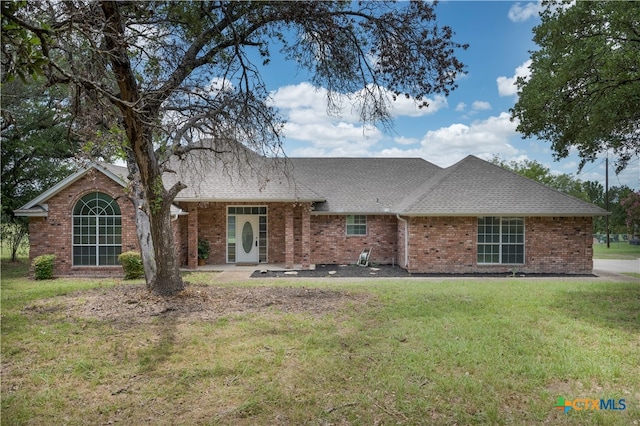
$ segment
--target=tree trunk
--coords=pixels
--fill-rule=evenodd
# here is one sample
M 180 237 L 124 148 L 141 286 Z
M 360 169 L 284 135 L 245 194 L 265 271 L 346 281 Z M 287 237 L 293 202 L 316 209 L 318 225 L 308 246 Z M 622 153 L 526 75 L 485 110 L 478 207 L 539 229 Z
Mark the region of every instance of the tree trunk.
M 175 249 L 173 228 L 171 220 L 170 211 L 172 200 L 162 199 L 162 207 L 155 212 L 151 209 L 152 212 L 149 218 L 150 225 L 150 236 L 152 241 L 160 242 L 157 244 L 153 244 L 155 265 L 155 276 L 151 279 L 147 279 L 147 287 L 153 293 L 165 296 L 176 294 L 184 289 L 184 283 L 181 277 Z
M 127 165 L 129 173 L 129 186 L 128 190 L 129 196 L 135 207 L 136 231 L 139 243 L 145 276 L 147 283 L 154 282 L 156 274 L 156 261 L 154 247 L 150 229 L 151 225 L 147 211 L 148 211 L 145 193 L 140 181 L 140 174 L 132 150 L 126 150 L 127 156 Z
M 143 182 L 140 167 L 132 149 L 127 149 L 127 162 L 129 174 L 129 196 L 136 208 L 136 228 L 146 280 L 147 288 L 152 293 L 165 296 L 174 294 L 184 289 L 184 284 L 181 277 L 175 249 L 173 228 L 171 220 L 171 206 L 176 194 L 185 186 L 180 183 L 167 191 L 162 184 L 153 185 L 149 182 L 161 182 L 157 168 L 147 169 L 147 173 L 153 177 Z
M 17 222 L 12 232 L 7 239 L 9 240 L 11 251 L 11 262 L 17 262 L 17 254 L 21 244 L 24 238 L 28 232 L 28 227 L 25 225 Z

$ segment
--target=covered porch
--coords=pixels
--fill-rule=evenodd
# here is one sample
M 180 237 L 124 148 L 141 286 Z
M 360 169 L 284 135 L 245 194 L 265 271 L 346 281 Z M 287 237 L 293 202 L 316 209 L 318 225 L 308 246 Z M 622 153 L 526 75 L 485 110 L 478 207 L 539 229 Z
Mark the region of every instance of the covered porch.
M 311 241 L 310 230 L 310 214 L 312 202 L 203 202 L 180 203 L 180 207 L 188 214 L 180 218 L 177 230 L 183 269 L 208 271 L 277 269 L 281 270 L 308 269 L 312 267 L 310 260 Z M 210 251 L 205 265 L 198 266 L 198 244 L 202 239 L 209 244 Z

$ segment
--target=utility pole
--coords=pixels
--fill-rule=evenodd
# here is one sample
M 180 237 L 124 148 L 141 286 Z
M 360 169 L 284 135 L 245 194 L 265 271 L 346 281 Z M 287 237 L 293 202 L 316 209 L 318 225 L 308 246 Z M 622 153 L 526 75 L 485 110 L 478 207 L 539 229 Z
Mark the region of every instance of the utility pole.
M 608 213 L 609 211 L 609 178 L 608 155 L 608 151 L 607 154 L 605 166 L 606 168 L 605 175 L 605 208 Z M 605 216 L 606 224 L 606 237 L 607 249 L 611 248 L 610 247 L 610 241 L 609 220 L 609 215 Z

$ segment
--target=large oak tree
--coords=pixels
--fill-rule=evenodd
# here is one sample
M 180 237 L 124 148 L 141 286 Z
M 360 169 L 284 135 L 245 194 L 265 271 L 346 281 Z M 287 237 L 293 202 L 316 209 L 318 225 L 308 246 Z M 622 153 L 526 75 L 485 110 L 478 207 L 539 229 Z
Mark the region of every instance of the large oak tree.
M 26 84 L 18 79 L 2 83 L 2 91 L 0 123 L 1 124 L 0 149 L 1 157 L 0 178 L 2 242 L 10 247 L 12 260 L 16 261 L 17 250 L 28 230 L 26 217 L 15 217 L 13 212 L 43 191 L 61 180 L 74 170 L 74 163 L 70 160 L 75 157 L 82 146 L 79 140 L 67 133 L 70 116 L 65 105 L 65 93 L 55 88 L 45 87 L 42 83 Z
M 640 3 L 625 1 L 565 1 L 560 4 L 556 2 L 544 2 L 540 25 L 534 27 L 534 40 L 540 49 L 531 53 L 530 77 L 518 79 L 519 97 L 511 116 L 520 120 L 517 130 L 527 137 L 533 136 L 550 141 L 556 158 L 566 158 L 572 148 L 577 149 L 583 164 L 596 159 L 599 154 L 609 151 L 619 158 L 617 169 L 622 170 L 631 158 L 640 154 L 640 44 Z
M 261 153 L 280 153 L 282 119 L 269 103 L 269 94 L 262 78 L 273 49 L 277 49 L 291 61 L 309 72 L 313 83 L 328 89 L 328 109 L 333 112 L 346 95 L 364 122 L 385 123 L 390 117 L 390 102 L 397 96 L 408 96 L 424 107 L 428 95 L 435 93 L 449 94 L 464 66 L 455 58 L 456 49 L 467 47 L 454 42 L 451 28 L 437 25 L 434 4 L 427 2 L 270 2 L 200 1 L 194 2 L 30 1 L 19 7 L 3 7 L 3 37 L 14 45 L 2 50 L 14 61 L 4 64 L 20 75 L 44 74 L 51 84 L 66 84 L 75 88 L 75 97 L 91 111 L 95 126 L 109 131 L 126 158 L 131 182 L 130 195 L 138 208 L 137 224 L 149 290 L 162 294 L 172 294 L 184 288 L 174 251 L 169 206 L 185 185 L 180 181 L 166 188 L 162 179 L 170 159 L 183 158 L 193 149 L 206 149 L 221 153 L 238 143 Z

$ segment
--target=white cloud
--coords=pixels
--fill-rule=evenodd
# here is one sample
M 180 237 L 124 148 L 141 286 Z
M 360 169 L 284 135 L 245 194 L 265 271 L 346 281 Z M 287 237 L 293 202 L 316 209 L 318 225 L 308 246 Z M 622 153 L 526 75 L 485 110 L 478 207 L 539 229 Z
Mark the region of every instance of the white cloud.
M 529 59 L 515 69 L 514 77 L 509 77 L 501 76 L 496 79 L 498 90 L 500 96 L 512 96 L 517 95 L 517 90 L 516 81 L 518 77 L 524 77 L 526 80 L 530 75 L 530 67 L 532 63 L 531 59 Z
M 398 96 L 396 100 L 392 102 L 392 115 L 395 117 L 405 116 L 414 117 L 418 117 L 432 114 L 443 108 L 447 108 L 448 104 L 446 97 L 441 95 L 437 95 L 432 99 L 427 99 L 428 106 L 423 108 L 418 108 L 418 107 L 413 99 L 402 96 Z
M 537 17 L 541 9 L 541 2 L 540 1 L 536 2 L 530 2 L 523 6 L 522 7 L 520 2 L 515 3 L 510 9 L 508 13 L 508 18 L 513 22 L 523 22 L 533 17 Z
M 443 167 L 449 166 L 471 154 L 487 160 L 492 159 L 494 155 L 498 155 L 502 158 L 509 159 L 522 154 L 510 143 L 510 139 L 517 136 L 516 129 L 517 123 L 511 121 L 508 113 L 502 111 L 501 115 L 489 117 L 488 119 L 475 121 L 469 125 L 458 123 L 427 132 L 422 139 L 420 147 L 404 150 L 398 147 L 383 150 L 377 155 L 397 157 L 406 156 L 421 157 Z
M 472 109 L 475 111 L 489 110 L 492 108 L 490 103 L 485 101 L 474 101 L 472 104 Z
M 297 123 L 308 123 L 329 122 L 335 118 L 328 115 L 327 110 L 327 89 L 315 87 L 308 83 L 304 82 L 303 83 L 281 87 L 276 91 L 271 93 L 271 101 L 272 105 L 280 109 L 289 115 L 288 120 Z M 340 117 L 346 121 L 353 122 L 358 119 L 355 117 Z
M 419 140 L 415 138 L 410 138 L 402 136 L 401 136 L 394 138 L 394 142 L 400 145 L 411 145 L 416 144 L 420 141 Z
M 284 111 L 289 113 L 289 120 L 294 121 L 300 120 L 305 122 L 332 121 L 336 119 L 351 123 L 356 123 L 360 121 L 360 117 L 356 108 L 352 107 L 349 97 L 356 98 L 355 94 L 336 97 L 338 106 L 342 107 L 339 117 L 332 117 L 327 115 L 327 90 L 323 88 L 317 88 L 306 82 L 295 85 L 284 86 L 271 93 L 271 101 L 272 105 Z M 435 97 L 426 99 L 429 105 L 424 108 L 418 108 L 414 99 L 398 96 L 396 100 L 390 102 L 391 113 L 393 117 L 419 117 L 432 114 L 448 106 L 446 96 L 436 95 Z M 388 99 L 392 99 L 391 93 L 387 93 Z
M 465 109 L 467 105 L 463 102 L 459 102 L 456 106 L 455 111 L 458 112 L 463 112 Z
M 382 131 L 374 127 L 364 127 L 342 122 L 330 123 L 299 123 L 287 122 L 284 129 L 285 136 L 289 139 L 301 142 L 303 144 L 295 144 L 299 147 L 289 150 L 287 154 L 295 157 L 300 156 L 327 156 L 345 156 L 349 157 L 358 156 L 369 156 L 372 149 L 383 137 Z
M 295 85 L 284 86 L 271 93 L 271 105 L 279 109 L 285 117 L 284 135 L 288 140 L 301 142 L 287 154 L 294 156 L 370 156 L 375 147 L 385 136 L 376 126 L 362 126 L 357 109 L 351 106 L 348 96 L 338 97 L 339 105 L 343 107 L 339 115 L 329 115 L 327 111 L 327 91 L 323 88 L 317 88 L 306 82 Z M 429 106 L 421 109 L 417 108 L 415 101 L 401 96 L 391 103 L 391 113 L 393 117 L 419 117 L 431 114 L 448 106 L 445 96 L 436 96 L 428 100 Z M 418 140 L 400 136 L 394 141 L 400 145 L 418 144 Z

